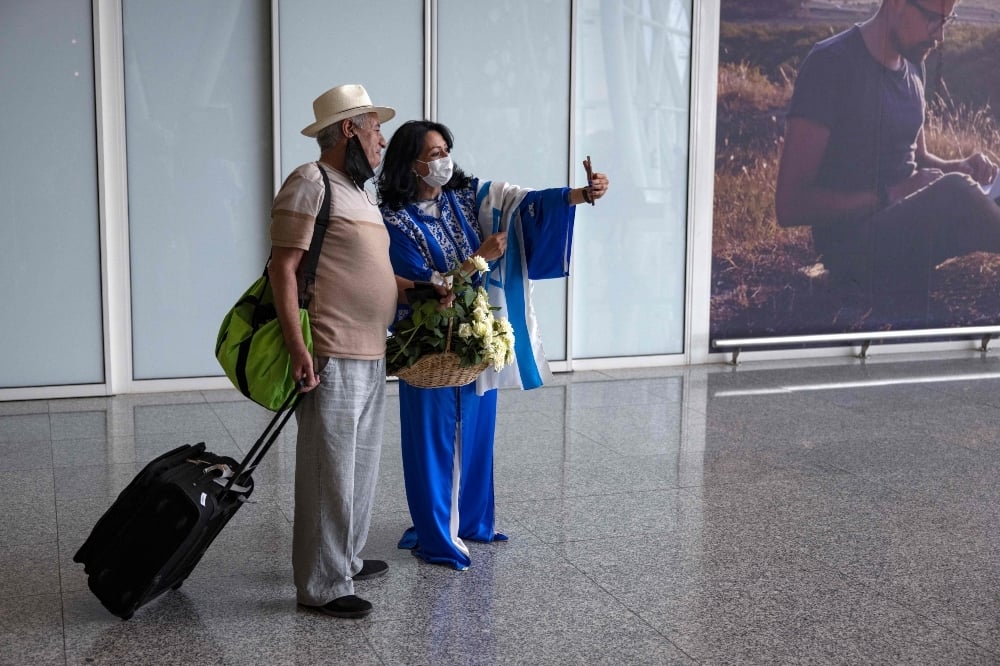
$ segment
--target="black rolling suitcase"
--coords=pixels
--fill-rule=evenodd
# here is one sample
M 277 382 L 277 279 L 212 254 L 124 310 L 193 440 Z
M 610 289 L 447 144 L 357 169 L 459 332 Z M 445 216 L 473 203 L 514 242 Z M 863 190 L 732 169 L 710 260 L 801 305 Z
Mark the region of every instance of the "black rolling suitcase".
M 169 589 L 177 589 L 193 570 L 211 543 L 253 491 L 252 473 L 293 413 L 302 395 L 292 394 L 241 462 L 206 451 L 204 443 L 183 445 L 154 459 L 126 487 L 96 524 L 87 540 L 73 557 L 73 561 L 84 564 L 90 589 L 111 613 L 126 620 L 140 607 Z

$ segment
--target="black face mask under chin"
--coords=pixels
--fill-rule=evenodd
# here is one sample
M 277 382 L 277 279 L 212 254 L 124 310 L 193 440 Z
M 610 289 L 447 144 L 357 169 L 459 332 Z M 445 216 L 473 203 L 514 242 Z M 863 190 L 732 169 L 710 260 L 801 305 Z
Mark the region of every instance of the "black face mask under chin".
M 374 177 L 374 172 L 372 168 L 357 136 L 353 136 L 348 139 L 345 152 L 345 170 L 350 177 L 359 188 L 363 189 L 366 181 Z

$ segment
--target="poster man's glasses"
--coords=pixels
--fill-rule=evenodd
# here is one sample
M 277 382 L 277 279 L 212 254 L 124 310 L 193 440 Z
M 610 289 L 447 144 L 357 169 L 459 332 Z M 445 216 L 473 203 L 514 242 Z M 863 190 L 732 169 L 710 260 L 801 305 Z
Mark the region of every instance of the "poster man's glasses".
M 928 22 L 927 28 L 929 33 L 934 33 L 943 28 L 959 17 L 954 11 L 948 15 L 944 15 L 938 12 L 930 10 L 923 6 L 916 0 L 906 0 L 907 4 L 918 10 Z

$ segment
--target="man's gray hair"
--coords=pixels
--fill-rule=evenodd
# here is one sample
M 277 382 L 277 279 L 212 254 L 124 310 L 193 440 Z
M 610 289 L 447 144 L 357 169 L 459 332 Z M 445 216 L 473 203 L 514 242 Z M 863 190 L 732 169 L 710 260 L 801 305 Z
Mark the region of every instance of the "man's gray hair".
M 318 132 L 316 139 L 319 145 L 321 151 L 325 151 L 336 146 L 345 136 L 341 130 L 342 125 L 342 121 L 338 121 L 324 128 Z M 370 124 L 371 116 L 371 111 L 354 116 L 349 119 L 355 126 L 367 128 Z

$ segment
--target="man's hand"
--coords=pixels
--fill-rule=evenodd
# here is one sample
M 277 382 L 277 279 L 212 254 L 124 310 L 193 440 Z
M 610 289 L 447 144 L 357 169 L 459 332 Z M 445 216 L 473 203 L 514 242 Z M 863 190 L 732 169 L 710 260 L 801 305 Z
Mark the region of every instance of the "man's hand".
M 286 347 L 289 353 L 293 378 L 301 383 L 301 392 L 308 392 L 318 385 L 319 379 L 314 372 L 312 357 L 305 344 L 300 326 L 296 273 L 305 251 L 293 248 L 273 247 L 271 259 L 268 267 L 277 315 Z
M 961 170 L 970 176 L 978 183 L 984 186 L 988 186 L 996 179 L 998 171 L 998 165 L 983 153 L 977 153 L 967 158 L 961 162 Z
M 935 168 L 923 168 L 917 170 L 912 176 L 894 185 L 889 188 L 889 203 L 893 203 L 933 183 L 945 174 L 942 170 Z
M 302 349 L 290 354 L 293 375 L 299 383 L 299 390 L 304 393 L 311 391 L 320 383 L 319 377 L 314 373 L 313 360 L 311 355 L 304 346 Z

